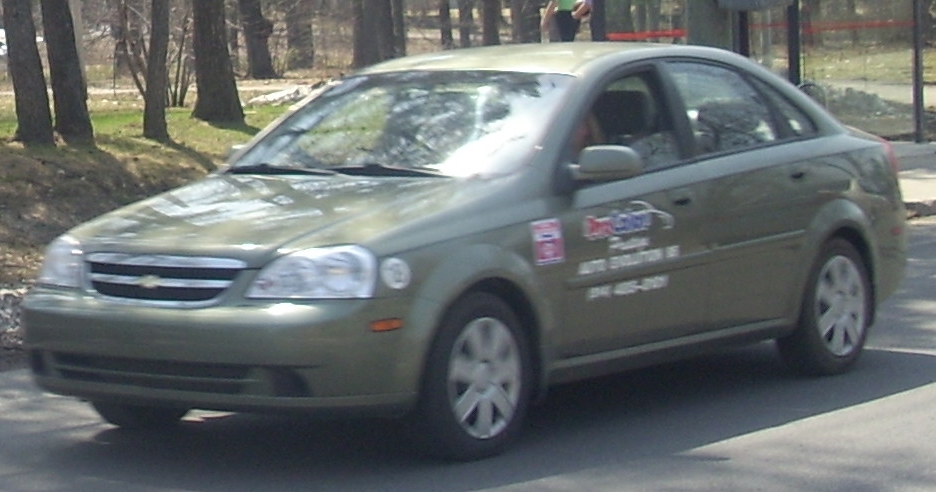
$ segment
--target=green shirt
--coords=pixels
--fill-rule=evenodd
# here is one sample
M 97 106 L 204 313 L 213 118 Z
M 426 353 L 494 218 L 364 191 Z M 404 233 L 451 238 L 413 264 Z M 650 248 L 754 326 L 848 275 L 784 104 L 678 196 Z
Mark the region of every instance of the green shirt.
M 572 11 L 575 4 L 577 0 L 557 0 L 557 11 Z

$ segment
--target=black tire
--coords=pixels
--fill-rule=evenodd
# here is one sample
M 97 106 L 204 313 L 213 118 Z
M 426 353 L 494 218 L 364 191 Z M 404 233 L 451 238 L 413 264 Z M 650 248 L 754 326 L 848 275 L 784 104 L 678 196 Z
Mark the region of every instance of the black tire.
M 801 375 L 822 376 L 843 373 L 852 367 L 862 352 L 873 316 L 872 291 L 866 267 L 861 257 L 851 243 L 841 239 L 835 239 L 828 242 L 821 250 L 811 270 L 804 294 L 798 325 L 793 333 L 777 340 L 779 351 L 792 370 Z
M 164 428 L 176 424 L 189 410 L 181 408 L 142 406 L 107 402 L 91 402 L 92 408 L 106 421 L 121 428 L 138 430 Z
M 457 302 L 445 317 L 428 357 L 420 401 L 413 419 L 415 437 L 421 445 L 421 450 L 434 457 L 462 461 L 480 459 L 501 453 L 517 437 L 524 423 L 530 400 L 532 379 L 528 342 L 515 313 L 498 297 L 484 293 L 472 293 Z

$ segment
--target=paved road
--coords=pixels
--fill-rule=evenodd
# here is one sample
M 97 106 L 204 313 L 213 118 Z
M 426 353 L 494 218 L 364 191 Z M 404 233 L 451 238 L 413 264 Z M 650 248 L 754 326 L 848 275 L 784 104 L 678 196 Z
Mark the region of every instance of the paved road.
M 202 413 L 191 417 L 178 430 L 162 433 L 130 433 L 102 424 L 85 405 L 70 399 L 40 394 L 23 371 L 0 373 L 0 491 L 292 491 L 645 491 L 932 491 L 936 482 L 936 242 L 936 218 L 913 221 L 909 276 L 898 296 L 886 302 L 865 355 L 854 372 L 834 378 L 800 379 L 788 375 L 768 344 L 683 363 L 557 388 L 533 414 L 528 432 L 516 448 L 502 456 L 476 463 L 450 464 L 425 461 L 406 453 L 407 444 L 390 426 L 375 422 L 307 422 L 297 419 Z

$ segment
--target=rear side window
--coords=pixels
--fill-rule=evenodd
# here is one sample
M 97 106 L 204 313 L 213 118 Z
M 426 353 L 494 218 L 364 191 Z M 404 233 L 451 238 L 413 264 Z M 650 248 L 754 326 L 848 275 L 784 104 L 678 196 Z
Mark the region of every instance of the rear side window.
M 807 137 L 816 135 L 818 132 L 814 123 L 809 117 L 775 89 L 760 81 L 755 81 L 755 84 L 758 88 L 773 105 L 779 113 L 783 121 L 781 123 L 786 125 L 790 134 L 794 137 Z
M 779 133 L 772 119 L 769 107 L 762 95 L 738 73 L 725 67 L 696 62 L 673 62 L 669 66 L 674 82 L 683 100 L 693 132 L 698 153 L 707 154 L 737 151 L 773 142 L 779 138 Z

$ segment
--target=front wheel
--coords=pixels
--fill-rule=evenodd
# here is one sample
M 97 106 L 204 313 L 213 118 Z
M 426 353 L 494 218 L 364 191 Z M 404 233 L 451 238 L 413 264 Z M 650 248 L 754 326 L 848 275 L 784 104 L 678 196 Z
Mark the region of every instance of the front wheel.
M 526 340 L 515 313 L 500 298 L 484 293 L 473 293 L 456 303 L 445 318 L 428 358 L 421 400 L 415 416 L 416 437 L 430 454 L 448 459 L 465 460 L 479 459 L 501 453 L 519 432 L 524 420 L 530 398 L 532 378 L 529 351 Z
M 95 401 L 90 404 L 104 420 L 114 425 L 127 429 L 151 429 L 168 427 L 178 422 L 189 410 L 181 408 L 141 406 L 137 405 Z
M 872 293 L 867 270 L 861 257 L 851 244 L 841 239 L 835 239 L 824 245 L 810 274 L 804 297 L 797 329 L 788 336 L 778 339 L 778 348 L 790 367 L 800 374 L 817 376 L 837 374 L 848 370 L 855 362 L 863 349 L 872 317 Z

